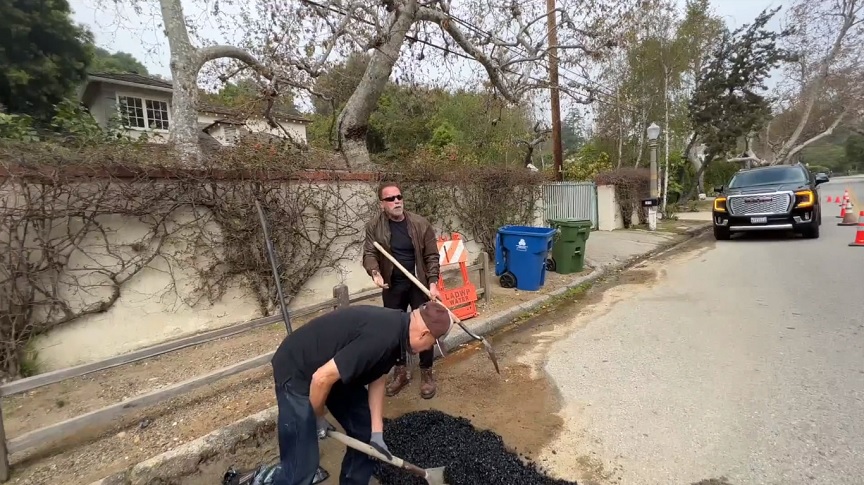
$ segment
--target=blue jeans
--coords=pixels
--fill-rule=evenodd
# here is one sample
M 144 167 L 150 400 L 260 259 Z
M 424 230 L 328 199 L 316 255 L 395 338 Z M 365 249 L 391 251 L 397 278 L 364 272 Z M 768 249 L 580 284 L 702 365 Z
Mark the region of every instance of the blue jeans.
M 309 398 L 298 394 L 286 386 L 276 386 L 278 413 L 278 438 L 280 451 L 281 475 L 276 477 L 273 485 L 311 485 L 320 459 L 318 444 L 316 419 Z M 371 418 L 368 403 L 368 392 L 364 386 L 347 386 L 338 381 L 331 389 L 326 404 L 327 408 L 339 424 L 344 428 L 347 435 L 367 444 L 371 439 Z M 347 448 L 342 463 L 339 485 L 367 485 L 374 471 L 375 463 L 369 456 L 351 448 Z

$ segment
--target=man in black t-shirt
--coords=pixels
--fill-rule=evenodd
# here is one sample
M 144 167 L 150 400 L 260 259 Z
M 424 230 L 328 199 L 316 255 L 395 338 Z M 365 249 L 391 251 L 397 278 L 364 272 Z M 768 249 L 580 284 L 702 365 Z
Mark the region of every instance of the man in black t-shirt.
M 448 332 L 453 322 L 449 311 L 439 302 L 429 302 L 408 313 L 399 310 L 365 305 L 345 307 L 315 318 L 288 335 L 279 346 L 271 360 L 278 406 L 278 435 L 281 468 L 273 485 L 311 485 L 319 460 L 318 438 L 325 437 L 329 424 L 325 418 L 325 407 L 345 430 L 347 435 L 369 444 L 386 456 L 391 456 L 383 439 L 383 410 L 387 373 L 404 352 L 418 353 L 429 349 Z M 368 485 L 374 469 L 374 462 L 367 455 L 349 448 L 343 457 L 339 485 Z
M 385 182 L 378 187 L 378 195 L 381 212 L 367 223 L 363 257 L 363 266 L 378 287 L 382 288 L 382 300 L 385 307 L 407 311 L 408 307 L 417 308 L 430 298 L 374 247 L 373 242 L 377 242 L 423 285 L 427 285 L 433 300 L 441 297 L 437 287 L 440 268 L 438 248 L 434 229 L 423 216 L 404 210 L 401 188 L 393 182 Z M 420 389 L 421 398 L 430 399 L 436 394 L 436 385 L 432 370 L 434 359 L 434 349 L 420 353 L 421 384 Z M 397 362 L 393 375 L 393 380 L 387 385 L 387 396 L 395 396 L 409 381 L 404 353 Z

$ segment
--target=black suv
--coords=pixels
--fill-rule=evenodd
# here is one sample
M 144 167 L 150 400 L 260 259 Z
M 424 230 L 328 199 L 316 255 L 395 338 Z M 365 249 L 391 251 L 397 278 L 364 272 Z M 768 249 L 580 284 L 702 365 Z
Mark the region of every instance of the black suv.
M 821 217 L 821 207 L 817 187 L 821 183 L 827 182 L 829 178 L 821 174 L 814 176 L 803 164 L 771 166 L 740 170 L 733 176 L 727 185 L 714 189 L 719 194 L 714 201 L 712 214 L 714 234 L 717 240 L 728 240 L 733 232 L 780 230 L 794 231 L 802 234 L 806 238 L 818 238 L 820 233 Z

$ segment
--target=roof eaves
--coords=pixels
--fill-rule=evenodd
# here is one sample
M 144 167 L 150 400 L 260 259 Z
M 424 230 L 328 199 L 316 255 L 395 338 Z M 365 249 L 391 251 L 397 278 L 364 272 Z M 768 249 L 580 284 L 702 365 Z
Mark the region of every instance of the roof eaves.
M 90 75 L 88 77 L 88 82 L 100 82 L 124 86 L 148 89 L 162 92 L 173 93 L 173 89 L 149 84 L 132 82 L 106 77 Z

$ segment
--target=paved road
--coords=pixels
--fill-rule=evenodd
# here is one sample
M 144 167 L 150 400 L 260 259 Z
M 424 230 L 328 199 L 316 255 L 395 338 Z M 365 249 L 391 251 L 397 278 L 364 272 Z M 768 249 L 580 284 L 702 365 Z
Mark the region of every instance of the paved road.
M 580 469 L 595 468 L 595 472 L 584 477 L 598 483 L 649 484 L 689 484 L 703 479 L 724 477 L 732 484 L 836 484 L 864 484 L 864 248 L 850 247 L 856 227 L 837 227 L 837 206 L 826 206 L 821 239 L 811 240 L 758 236 L 715 243 L 709 234 L 703 252 L 668 259 L 654 285 L 632 285 L 618 289 L 617 299 L 604 315 L 574 317 L 580 327 L 551 348 L 546 368 L 562 393 L 568 427 L 556 447 L 579 457 Z M 821 187 L 822 197 L 838 195 L 848 186 L 864 204 L 864 178 L 835 180 Z M 558 458 L 558 468 L 567 469 L 566 459 Z

